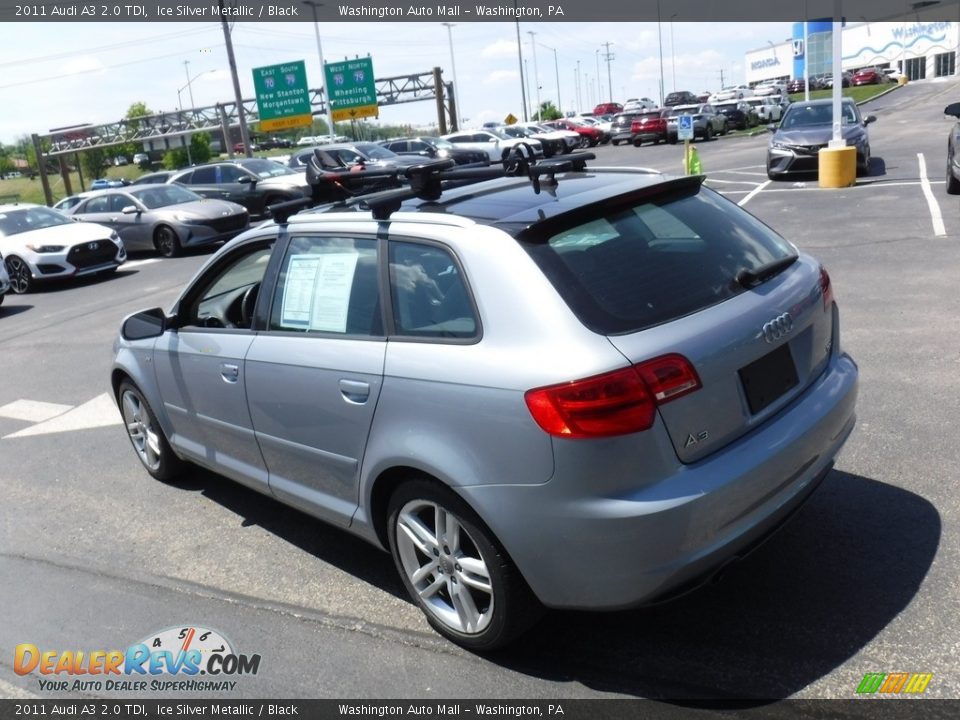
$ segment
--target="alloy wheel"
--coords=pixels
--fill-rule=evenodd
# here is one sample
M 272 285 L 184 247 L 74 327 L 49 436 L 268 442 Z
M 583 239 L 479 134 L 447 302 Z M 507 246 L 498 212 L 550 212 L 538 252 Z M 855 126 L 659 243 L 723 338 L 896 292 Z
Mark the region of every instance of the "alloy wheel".
M 491 574 L 475 542 L 458 517 L 435 502 L 424 500 L 411 500 L 401 508 L 396 521 L 396 545 L 403 571 L 428 613 L 442 625 L 456 632 L 468 635 L 481 633 L 488 627 L 494 615 L 494 592 Z
M 11 284 L 11 289 L 18 294 L 23 294 L 28 292 L 32 282 L 32 278 L 30 270 L 26 263 L 21 259 L 17 257 L 11 257 L 6 260 L 7 269 Z
M 121 407 L 125 424 L 128 434 L 141 461 L 149 470 L 158 471 L 161 460 L 161 448 L 159 434 L 153 426 L 152 419 L 149 413 L 145 411 L 142 399 L 134 392 L 127 390 L 121 395 Z

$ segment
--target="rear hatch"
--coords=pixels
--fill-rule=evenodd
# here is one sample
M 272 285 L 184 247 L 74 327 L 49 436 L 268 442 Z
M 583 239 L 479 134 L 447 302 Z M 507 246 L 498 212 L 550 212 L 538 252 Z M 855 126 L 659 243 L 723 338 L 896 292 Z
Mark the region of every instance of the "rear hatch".
M 709 189 L 700 187 L 696 177 L 668 181 L 646 190 L 648 197 L 616 198 L 588 219 L 582 212 L 563 227 L 562 218 L 554 218 L 538 241 L 525 246 L 584 325 L 606 336 L 631 364 L 639 364 L 665 356 L 681 356 L 680 375 L 692 368 L 700 387 L 657 400 L 658 411 L 680 460 L 688 464 L 722 448 L 776 414 L 824 371 L 832 348 L 833 312 L 827 275 L 815 260 L 797 253 L 796 249 L 751 215 Z

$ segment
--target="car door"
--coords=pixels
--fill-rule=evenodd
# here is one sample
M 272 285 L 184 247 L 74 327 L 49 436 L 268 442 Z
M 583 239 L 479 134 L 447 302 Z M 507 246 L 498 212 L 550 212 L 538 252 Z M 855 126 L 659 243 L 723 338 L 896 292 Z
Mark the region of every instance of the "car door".
M 255 335 L 244 319 L 243 307 L 252 305 L 269 263 L 272 238 L 245 243 L 219 259 L 200 276 L 185 293 L 177 309 L 177 327 L 159 338 L 154 351 L 154 364 L 165 412 L 172 426 L 171 444 L 191 460 L 262 492 L 268 492 L 267 472 L 263 457 L 256 442 L 246 398 L 245 358 Z
M 265 329 L 254 339 L 246 359 L 247 395 L 256 438 L 268 468 L 270 489 L 277 498 L 338 525 L 347 525 L 357 505 L 360 468 L 382 383 L 386 345 L 381 310 L 377 239 L 332 234 L 296 234 L 291 237 L 271 299 L 264 317 Z
M 128 193 L 110 193 L 109 198 L 109 211 L 107 219 L 104 223 L 117 231 L 124 243 L 126 250 L 148 250 L 153 249 L 149 218 L 143 214 L 148 210 Z M 131 213 L 123 213 L 123 209 L 130 206 L 137 208 L 137 212 Z

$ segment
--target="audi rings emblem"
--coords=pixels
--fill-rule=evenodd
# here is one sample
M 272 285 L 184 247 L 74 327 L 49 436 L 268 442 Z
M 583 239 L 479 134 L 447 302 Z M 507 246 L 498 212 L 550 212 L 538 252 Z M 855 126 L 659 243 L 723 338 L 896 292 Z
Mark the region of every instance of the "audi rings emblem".
M 784 313 L 768 322 L 763 325 L 762 330 L 765 341 L 771 344 L 784 337 L 792 331 L 793 327 L 793 319 L 789 313 Z

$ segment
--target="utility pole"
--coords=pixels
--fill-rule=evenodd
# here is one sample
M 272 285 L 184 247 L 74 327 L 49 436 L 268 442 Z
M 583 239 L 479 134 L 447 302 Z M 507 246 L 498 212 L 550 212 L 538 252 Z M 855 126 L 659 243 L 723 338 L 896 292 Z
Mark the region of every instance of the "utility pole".
M 189 93 L 191 108 L 195 107 L 194 99 L 192 93 L 192 87 L 191 80 L 188 67 L 189 65 L 189 60 L 185 60 L 184 63 L 187 80 L 187 86 Z
M 727 86 L 725 86 L 724 75 L 724 69 L 720 67 L 719 71 L 720 79 L 720 84 L 721 90 Z
M 611 44 L 609 41 L 604 44 L 606 51 L 604 57 L 607 64 L 608 78 L 608 102 L 612 102 L 612 86 L 611 63 L 615 56 L 609 49 Z
M 519 25 L 519 21 L 515 20 L 518 56 L 518 62 L 521 79 L 521 84 L 522 104 L 524 120 L 526 123 L 529 119 L 527 112 L 527 108 L 526 89 L 524 81 L 524 63 L 522 53 L 520 33 Z M 515 11 L 517 7 L 517 0 L 514 0 Z
M 582 107 L 581 94 L 581 83 L 580 64 L 580 60 L 577 60 L 576 75 L 576 80 L 575 84 L 577 96 L 576 112 L 580 113 Z
M 536 32 L 528 31 L 527 34 L 530 35 L 530 40 L 533 54 L 534 70 L 534 81 L 536 101 L 536 109 L 537 119 L 540 120 L 541 103 L 540 94 L 540 88 L 538 70 L 535 38 Z
M 232 43 L 231 32 L 228 22 L 227 16 L 224 12 L 224 0 L 218 0 L 222 26 L 231 74 L 242 143 L 244 147 L 244 153 L 247 158 L 252 158 L 252 149 L 245 115 L 236 62 Z M 232 144 L 227 136 L 227 149 L 228 155 L 232 160 L 233 156 Z

